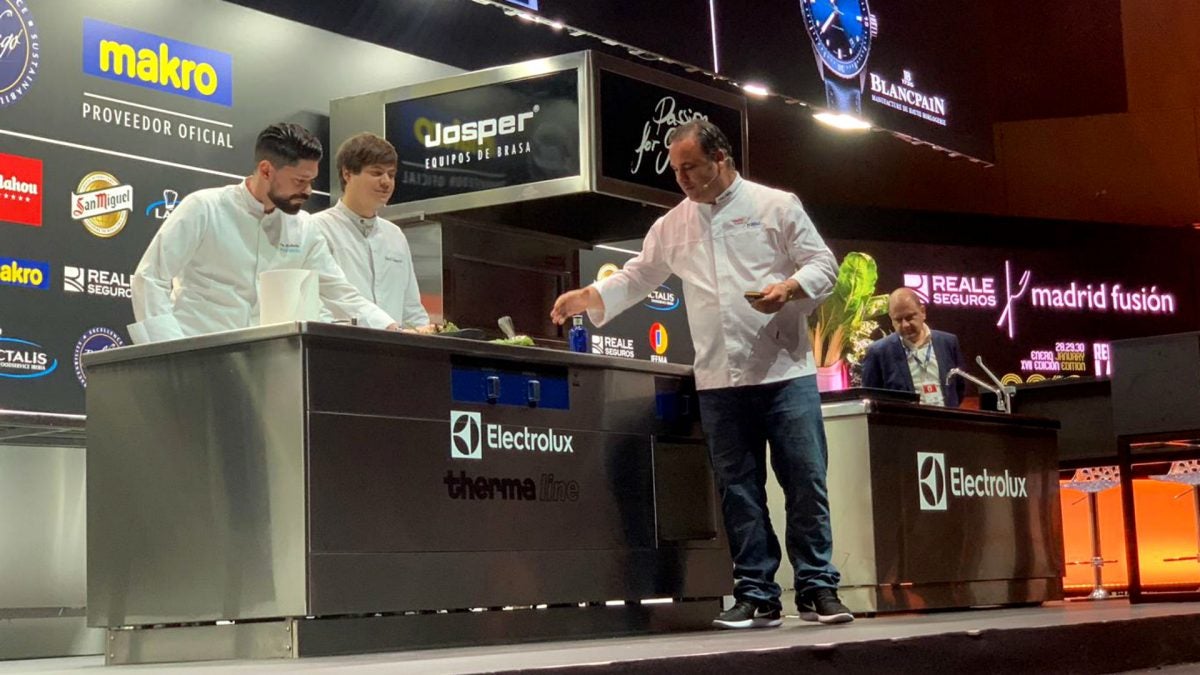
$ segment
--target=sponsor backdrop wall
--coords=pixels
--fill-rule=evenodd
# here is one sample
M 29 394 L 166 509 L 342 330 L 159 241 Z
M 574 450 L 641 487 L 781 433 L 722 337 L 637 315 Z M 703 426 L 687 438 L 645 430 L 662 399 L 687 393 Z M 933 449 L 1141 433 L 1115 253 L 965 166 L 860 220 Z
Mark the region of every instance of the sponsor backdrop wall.
M 124 0 L 102 3 L 62 0 L 0 0 L 0 408 L 67 413 L 83 412 L 85 377 L 75 366 L 79 353 L 130 343 L 125 327 L 134 320 L 128 296 L 130 276 L 152 236 L 176 203 L 193 190 L 232 183 L 251 171 L 254 138 L 263 127 L 275 121 L 298 121 L 327 138 L 329 99 L 451 75 L 456 69 L 214 0 Z M 312 211 L 328 205 L 320 194 L 307 207 Z M 316 188 L 328 193 L 327 170 Z
M 912 287 L 927 301 L 927 320 L 931 327 L 958 334 L 970 372 L 983 376 L 974 360 L 977 355 L 1006 383 L 1017 384 L 1071 376 L 1110 376 L 1109 342 L 1118 339 L 1195 330 L 1200 326 L 1200 276 L 1193 262 L 1200 253 L 1200 231 L 1092 224 L 1076 225 L 1081 236 L 1053 235 L 1049 223 L 962 216 L 951 226 L 912 214 L 891 218 L 885 213 L 851 217 L 813 212 L 814 220 L 840 261 L 850 251 L 866 252 L 876 260 L 879 276 L 875 292 L 883 295 L 900 286 Z M 670 362 L 691 363 L 693 352 L 679 280 L 673 277 L 655 294 L 602 329 L 592 328 L 593 349 L 609 355 L 642 358 L 666 357 Z M 580 281 L 588 283 L 627 261 L 642 244 L 635 240 L 581 254 Z M 984 228 L 1005 230 L 986 245 L 934 243 L 975 237 Z M 656 324 L 670 337 L 661 356 L 654 352 Z M 889 319 L 882 316 L 874 339 L 892 331 Z M 846 236 L 856 230 L 873 233 L 860 239 Z M 883 240 L 903 236 L 914 239 L 906 242 Z M 876 236 L 892 224 L 890 236 Z M 671 309 L 675 297 L 681 305 Z

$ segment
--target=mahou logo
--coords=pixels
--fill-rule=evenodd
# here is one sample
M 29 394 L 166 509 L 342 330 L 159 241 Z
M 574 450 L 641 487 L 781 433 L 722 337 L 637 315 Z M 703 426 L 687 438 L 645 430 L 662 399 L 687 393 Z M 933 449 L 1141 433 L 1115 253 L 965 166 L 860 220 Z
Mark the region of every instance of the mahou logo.
M 0 221 L 40 227 L 42 223 L 42 160 L 13 155 L 0 154 Z

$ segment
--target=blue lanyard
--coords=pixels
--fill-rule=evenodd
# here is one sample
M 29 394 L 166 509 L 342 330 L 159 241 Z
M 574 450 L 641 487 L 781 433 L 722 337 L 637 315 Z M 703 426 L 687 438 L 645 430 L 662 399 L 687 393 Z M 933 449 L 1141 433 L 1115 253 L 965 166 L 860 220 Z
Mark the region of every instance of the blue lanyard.
M 932 340 L 931 339 L 925 350 L 925 360 L 923 364 L 919 354 L 919 349 L 915 349 L 909 353 L 916 362 L 918 366 L 925 370 L 931 362 Z

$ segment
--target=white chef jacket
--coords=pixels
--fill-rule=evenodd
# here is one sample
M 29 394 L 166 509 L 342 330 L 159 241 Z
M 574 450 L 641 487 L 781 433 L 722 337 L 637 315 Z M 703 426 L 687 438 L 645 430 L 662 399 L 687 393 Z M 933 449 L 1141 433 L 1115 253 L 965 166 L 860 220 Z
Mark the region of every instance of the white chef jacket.
M 816 373 L 807 330 L 807 315 L 833 291 L 838 264 L 795 195 L 736 177 L 730 187 L 710 205 L 686 199 L 652 225 L 640 254 L 627 262 L 622 270 L 594 284 L 603 300 L 603 310 L 589 310 L 589 317 L 598 327 L 640 301 L 673 273 L 682 279 L 688 319 L 695 350 L 694 373 L 698 390 L 764 384 Z M 744 297 L 744 291 L 757 291 L 788 278 L 794 278 L 809 297 L 790 302 L 774 315 L 755 311 Z
M 378 216 L 363 219 L 340 200 L 336 205 L 312 216 L 311 221 L 321 230 L 333 256 L 347 278 L 363 296 L 398 320 L 403 327 L 419 327 L 429 324 L 429 317 L 421 301 L 410 248 L 405 236 L 398 226 Z M 324 305 L 322 316 L 326 320 L 349 318 L 334 305 Z
M 259 313 L 257 280 L 260 272 L 278 269 L 306 269 L 318 272 L 320 297 L 371 328 L 386 328 L 394 319 L 357 293 L 334 261 L 318 229 L 309 222 L 309 213 L 287 214 L 277 207 L 268 214 L 244 183 L 196 191 L 180 201 L 151 241 L 132 278 L 132 301 L 136 322 L 128 327 L 136 342 L 166 340 L 258 325 Z

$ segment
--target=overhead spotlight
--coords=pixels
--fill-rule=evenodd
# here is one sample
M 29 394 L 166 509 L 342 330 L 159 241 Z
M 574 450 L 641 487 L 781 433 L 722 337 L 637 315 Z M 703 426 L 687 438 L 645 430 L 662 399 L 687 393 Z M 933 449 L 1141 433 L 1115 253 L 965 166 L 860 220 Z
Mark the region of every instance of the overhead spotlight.
M 748 94 L 758 97 L 765 97 L 770 95 L 769 89 L 764 85 L 757 83 L 749 83 L 742 85 L 742 89 Z
M 834 113 L 825 111 L 821 111 L 813 114 L 814 119 L 824 124 L 840 130 L 851 131 L 867 131 L 871 129 L 872 125 L 864 120 L 845 113 Z
M 548 25 L 552 28 L 557 31 L 561 31 L 565 26 L 561 21 L 552 21 L 554 20 L 548 22 Z

